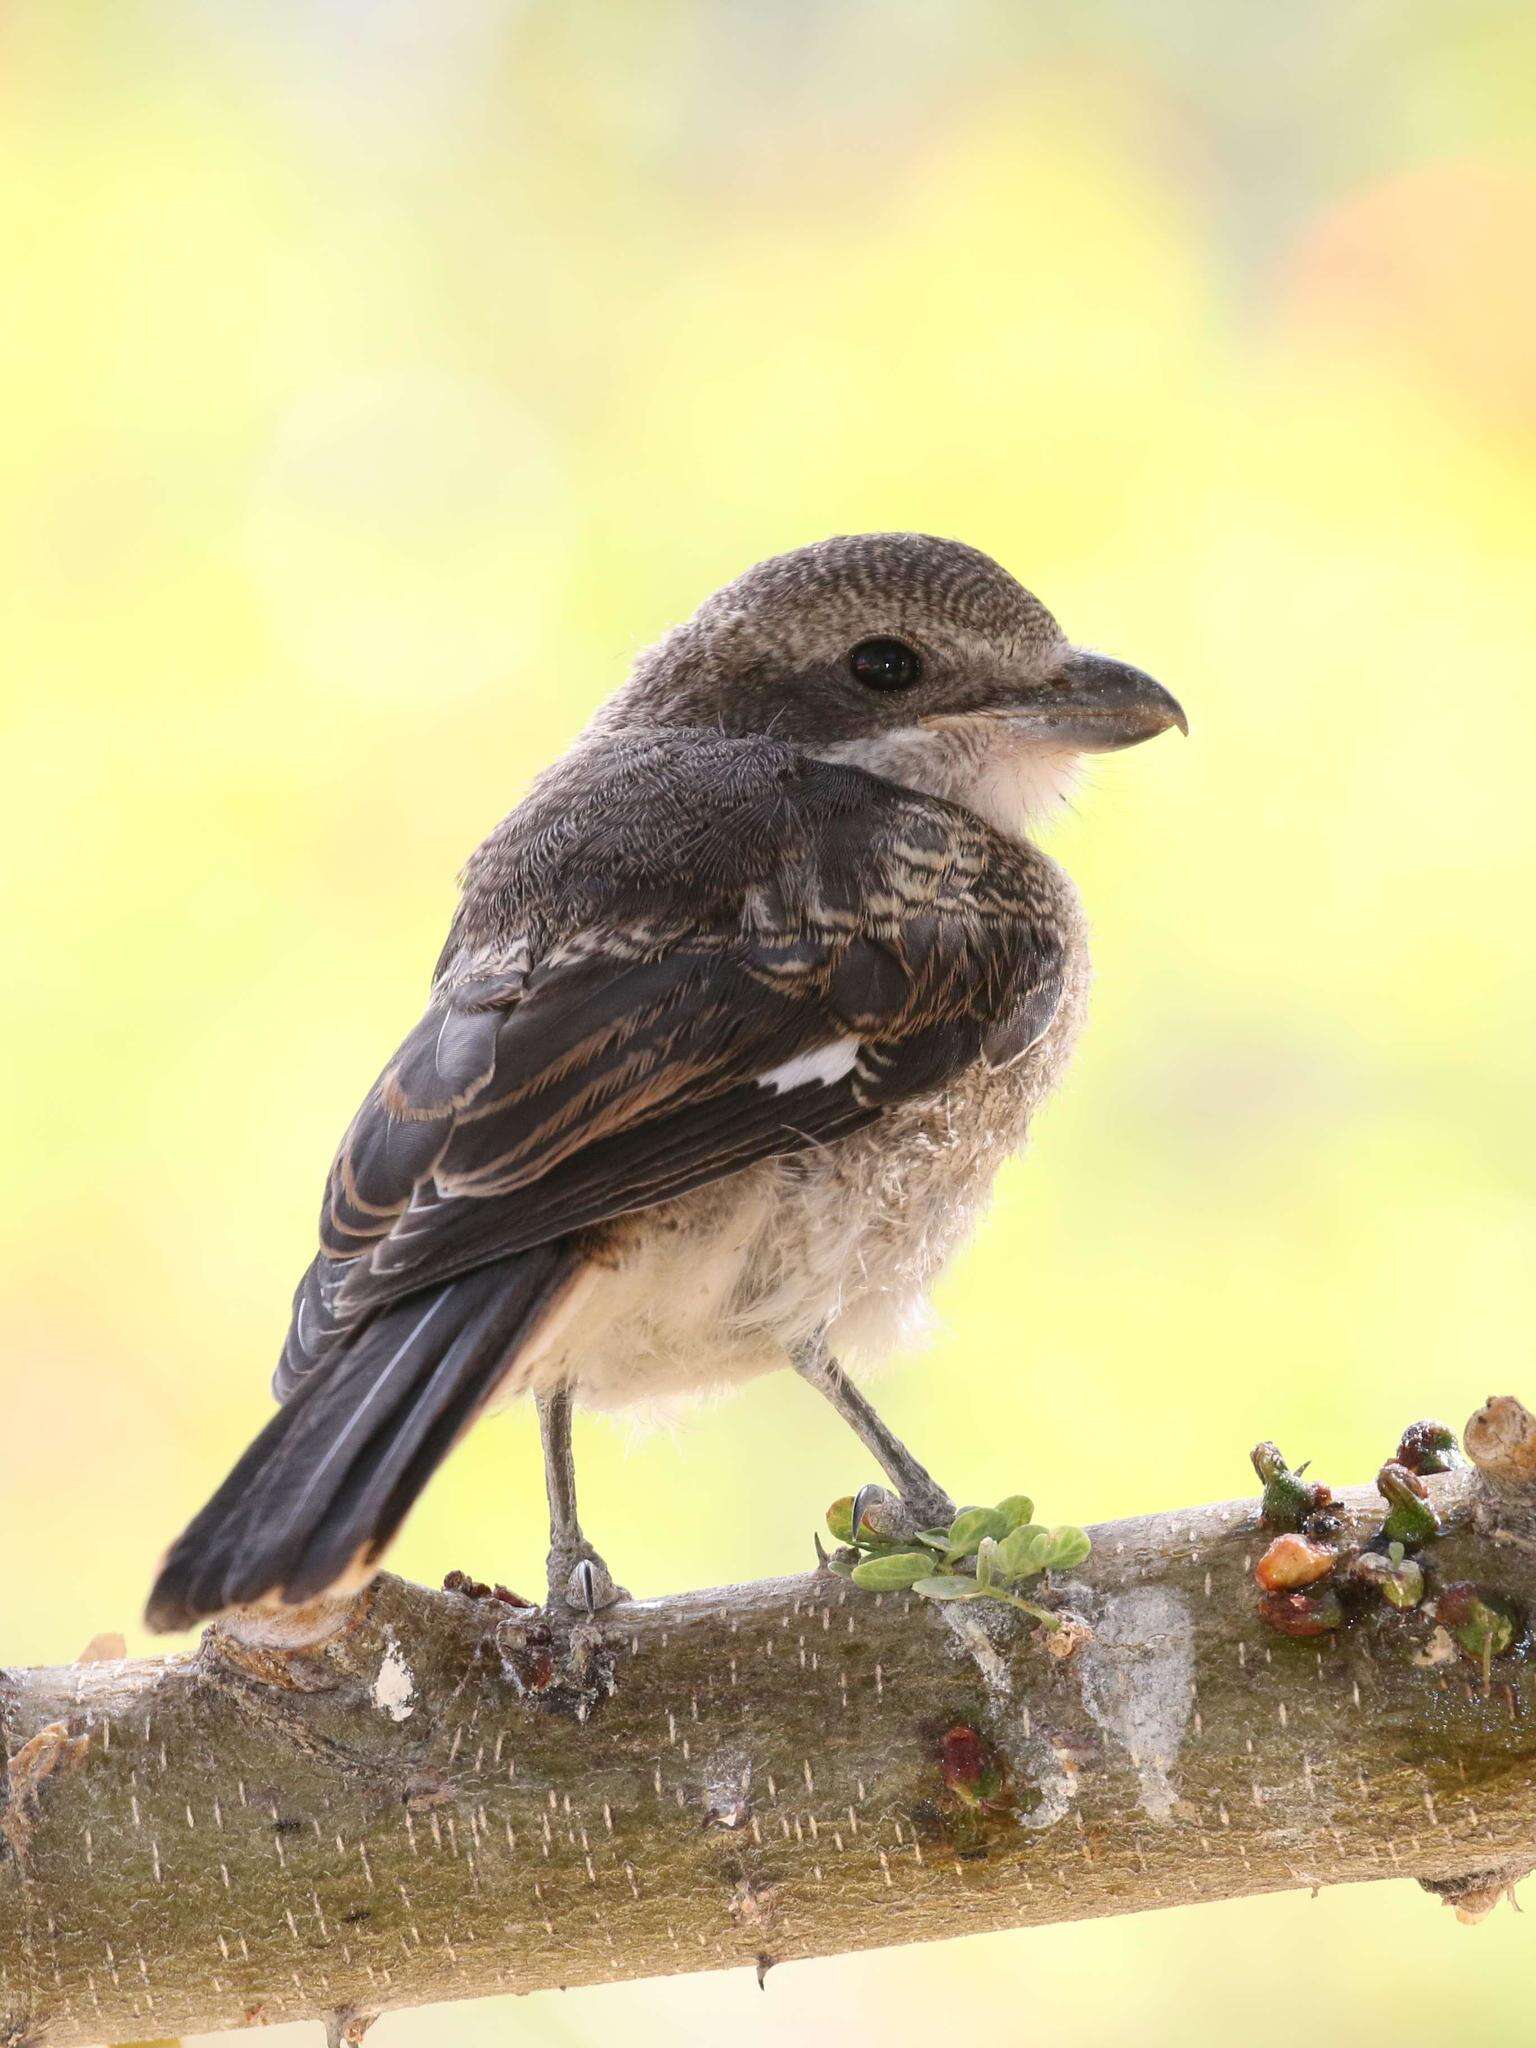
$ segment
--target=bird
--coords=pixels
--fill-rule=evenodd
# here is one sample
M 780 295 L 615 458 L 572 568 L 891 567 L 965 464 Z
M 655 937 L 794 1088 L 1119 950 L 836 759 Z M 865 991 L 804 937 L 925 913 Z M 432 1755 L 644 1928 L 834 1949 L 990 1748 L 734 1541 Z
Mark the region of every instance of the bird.
M 994 1177 L 1059 1079 L 1082 1022 L 1090 973 L 1084 916 L 1074 885 L 1034 837 L 1071 796 L 1084 756 L 1126 748 L 1188 723 L 1177 700 L 1140 668 L 1072 643 L 1046 607 L 988 555 L 953 539 L 901 532 L 836 536 L 759 562 L 644 652 L 578 738 L 472 854 L 424 1012 L 363 1100 L 330 1166 L 314 1258 L 299 1283 L 273 1386 L 278 1409 L 164 1557 L 146 1608 L 150 1628 L 173 1631 L 239 1608 L 274 1615 L 350 1598 L 369 1582 L 410 1508 L 458 1439 L 485 1412 L 527 1395 L 539 1414 L 550 1522 L 546 1606 L 573 1625 L 625 1596 L 578 1518 L 571 1409 L 641 1407 L 790 1367 L 833 1404 L 896 1489 L 890 1507 L 923 1528 L 953 1514 L 952 1500 L 875 1412 L 852 1366 L 876 1362 L 921 1327 L 931 1286 L 984 1213 Z

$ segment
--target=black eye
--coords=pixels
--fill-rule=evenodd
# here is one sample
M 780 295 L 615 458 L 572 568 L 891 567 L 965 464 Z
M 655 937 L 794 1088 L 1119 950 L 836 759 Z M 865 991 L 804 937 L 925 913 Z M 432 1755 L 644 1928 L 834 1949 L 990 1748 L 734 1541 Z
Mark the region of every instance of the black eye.
M 905 690 L 916 684 L 922 676 L 922 659 L 915 649 L 894 638 L 877 637 L 863 641 L 853 648 L 848 658 L 849 669 L 855 680 L 869 688 L 885 691 Z

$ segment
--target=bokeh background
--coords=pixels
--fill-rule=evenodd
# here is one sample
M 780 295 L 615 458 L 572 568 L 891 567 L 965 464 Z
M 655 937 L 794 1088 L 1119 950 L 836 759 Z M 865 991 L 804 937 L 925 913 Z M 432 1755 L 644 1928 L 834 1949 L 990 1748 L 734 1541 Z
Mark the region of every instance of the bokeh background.
M 0 580 L 4 610 L 4 1047 L 9 1207 L 0 1274 L 0 1657 L 59 1661 L 135 1618 L 156 1553 L 254 1428 L 332 1146 L 362 1089 L 417 1012 L 462 858 L 653 636 L 750 559 L 832 531 L 912 526 L 965 536 L 1015 567 L 1078 636 L 1150 667 L 1185 700 L 1194 735 L 1104 763 L 1053 844 L 1081 882 L 1097 932 L 1097 1010 L 1073 1078 L 942 1297 L 940 1337 L 884 1383 L 887 1412 L 965 1498 L 1029 1488 L 1052 1518 L 1089 1519 L 1246 1491 L 1248 1446 L 1269 1434 L 1340 1481 L 1372 1472 L 1405 1421 L 1533 1385 L 1536 964 L 1532 939 L 1536 452 L 1536 14 L 1521 1 L 1171 0 L 533 4 L 516 0 L 9 0 L 0 23 Z M 1504 1912 L 1474 1935 L 1406 1883 L 1006 1936 L 778 1971 L 762 1995 L 747 1973 L 393 2016 L 379 2044 L 922 2041 L 940 2032 L 1059 2043 L 1399 2041 L 1410 1981 L 1416 2031 L 1504 2041 L 1527 2010 L 1535 1923 Z M 825 1502 L 867 1474 L 833 1419 L 788 1379 L 643 1437 L 591 1422 L 578 1440 L 589 1526 L 639 1591 L 797 1568 Z M 515 1415 L 463 1446 L 411 1523 L 395 1562 L 429 1580 L 452 1565 L 535 1585 L 543 1537 L 533 1428 Z

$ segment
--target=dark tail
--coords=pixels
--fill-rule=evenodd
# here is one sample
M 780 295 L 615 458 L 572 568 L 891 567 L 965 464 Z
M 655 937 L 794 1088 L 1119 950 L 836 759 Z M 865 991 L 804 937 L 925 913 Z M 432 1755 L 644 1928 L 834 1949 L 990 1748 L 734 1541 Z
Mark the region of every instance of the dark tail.
M 366 1569 L 381 1554 L 432 1473 L 500 1381 L 520 1338 L 529 1332 L 569 1271 L 571 1255 L 555 1243 L 473 1271 L 395 1303 L 368 1322 L 345 1347 L 319 1365 L 271 1420 L 167 1554 L 149 1599 L 145 1620 L 153 1630 L 182 1629 L 230 1607 L 266 1600 L 296 1605 L 312 1599 L 354 1569 Z

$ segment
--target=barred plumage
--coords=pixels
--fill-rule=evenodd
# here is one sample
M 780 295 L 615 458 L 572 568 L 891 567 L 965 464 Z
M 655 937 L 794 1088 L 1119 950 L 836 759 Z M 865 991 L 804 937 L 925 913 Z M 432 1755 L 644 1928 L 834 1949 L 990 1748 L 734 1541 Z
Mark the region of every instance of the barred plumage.
M 454 1436 L 505 1388 L 639 1400 L 761 1370 L 813 1341 L 906 1316 L 963 1230 L 1063 1061 L 1078 1021 L 1087 971 L 1075 896 L 1060 870 L 1023 837 L 1007 791 L 1038 785 L 1042 759 L 1146 738 L 1183 714 L 1140 672 L 1074 653 L 1040 604 L 976 551 L 912 535 L 829 542 L 749 571 L 641 662 L 630 682 L 474 855 L 426 1012 L 365 1099 L 330 1170 L 315 1260 L 301 1281 L 274 1388 L 284 1407 L 170 1554 L 151 1600 L 151 1621 L 169 1627 L 241 1601 L 301 1601 L 372 1564 Z M 901 674 L 923 679 L 898 699 L 860 689 L 845 650 L 872 635 L 902 635 Z

